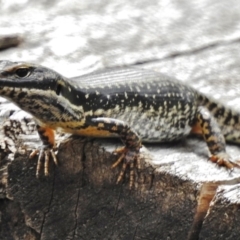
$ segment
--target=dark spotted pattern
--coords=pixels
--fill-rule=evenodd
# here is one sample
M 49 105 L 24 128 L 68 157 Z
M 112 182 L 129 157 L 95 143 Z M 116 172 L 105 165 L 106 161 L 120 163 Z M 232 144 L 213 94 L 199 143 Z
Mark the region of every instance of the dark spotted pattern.
M 121 155 L 114 167 L 124 160 L 123 169 L 117 181 L 121 180 L 127 164 L 131 165 L 130 186 L 133 182 L 133 173 L 134 161 L 138 162 L 138 157 L 141 141 L 152 142 L 173 141 L 188 135 L 193 128 L 199 128 L 197 132 L 202 134 L 209 148 L 211 160 L 232 169 L 233 165 L 225 151 L 225 142 L 224 137 L 229 141 L 240 142 L 240 119 L 239 114 L 227 109 L 179 82 L 164 75 L 152 71 L 137 69 L 116 69 L 102 71 L 71 79 L 67 79 L 55 72 L 44 67 L 26 63 L 15 63 L 7 61 L 0 61 L 0 95 L 14 102 L 21 108 L 34 116 L 38 125 L 38 131 L 44 145 L 51 149 L 54 144 L 53 130 L 59 128 L 63 131 L 77 134 L 102 136 L 119 136 L 126 146 L 120 151 Z M 50 153 L 56 162 L 55 156 L 52 150 L 41 154 L 46 156 L 48 162 Z

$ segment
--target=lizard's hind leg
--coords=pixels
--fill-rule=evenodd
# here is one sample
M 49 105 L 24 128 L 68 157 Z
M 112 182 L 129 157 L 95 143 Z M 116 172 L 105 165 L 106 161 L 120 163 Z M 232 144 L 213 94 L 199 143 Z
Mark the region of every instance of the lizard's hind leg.
M 195 123 L 192 127 L 192 133 L 197 133 L 197 134 L 201 133 L 204 139 L 207 144 L 210 154 L 210 159 L 211 161 L 216 163 L 220 166 L 224 166 L 229 169 L 233 169 L 236 166 L 240 167 L 235 163 L 234 163 L 230 160 L 230 156 L 226 153 L 226 145 L 224 137 L 216 121 L 209 111 L 205 107 L 199 106 L 196 115 Z

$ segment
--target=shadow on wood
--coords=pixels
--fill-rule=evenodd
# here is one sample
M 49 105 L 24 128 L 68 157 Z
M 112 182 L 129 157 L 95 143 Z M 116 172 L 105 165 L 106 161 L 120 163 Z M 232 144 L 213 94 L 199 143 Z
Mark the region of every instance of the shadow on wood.
M 208 197 L 209 192 L 206 183 L 194 182 L 188 175 L 184 180 L 180 173 L 173 174 L 162 167 L 157 167 L 156 163 L 143 161 L 144 168 L 139 173 L 133 190 L 128 189 L 127 175 L 124 183 L 116 185 L 115 181 L 120 169 L 111 169 L 113 158 L 110 149 L 114 149 L 120 143 L 113 140 L 95 141 L 72 137 L 62 143 L 58 154 L 59 166 L 50 165 L 51 174 L 49 177 L 41 176 L 38 180 L 35 176 L 36 166 L 36 159 L 29 160 L 26 154 L 24 155 L 17 154 L 14 160 L 8 165 L 6 190 L 7 198 L 2 200 L 1 206 L 3 226 L 1 231 L 2 239 L 42 239 L 46 240 L 55 239 L 188 239 L 198 239 L 202 224 L 210 203 L 215 194 L 218 183 L 208 185 L 212 192 Z M 219 210 L 225 208 L 230 209 L 227 214 L 235 216 L 237 203 L 235 201 L 235 208 L 223 204 Z M 201 159 L 199 164 L 209 164 L 221 174 L 222 170 L 210 163 Z M 177 149 L 184 147 L 189 148 L 185 142 L 173 146 Z M 216 230 L 210 222 L 203 229 L 210 228 L 211 232 Z M 240 228 L 232 222 L 236 228 L 230 230 L 235 234 Z M 166 153 L 169 145 L 163 145 L 160 149 L 165 149 Z M 207 232 L 202 239 L 211 239 L 206 237 L 212 235 Z M 156 152 L 159 147 L 153 146 L 152 152 Z M 200 207 L 201 198 L 206 202 Z M 222 221 L 215 218 L 215 224 Z M 231 234 L 225 230 L 224 236 Z
M 16 203 L 19 207 L 15 211 L 16 216 L 23 212 L 19 220 L 25 221 L 26 227 L 26 233 L 19 233 L 18 237 L 24 239 L 24 234 L 34 234 L 35 238 L 30 239 L 139 239 L 143 238 L 148 239 L 170 238 L 175 239 L 180 236 L 184 238 L 187 234 L 193 218 L 196 203 L 194 199 L 189 198 L 189 192 L 196 192 L 188 182 L 175 179 L 166 174 L 160 174 L 153 176 L 153 168 L 149 167 L 143 170 L 140 174 L 141 183 L 138 183 L 138 188 L 131 191 L 128 188 L 128 183 L 115 185 L 116 177 L 119 169 L 111 170 L 112 159 L 111 154 L 105 151 L 98 143 L 79 139 L 72 139 L 65 142 L 61 147 L 58 155 L 60 167 L 51 166 L 51 176 L 36 178 L 35 173 L 36 161 L 20 155 L 8 166 L 8 173 L 7 194 L 9 199 L 8 204 Z M 15 230 L 9 232 L 9 236 L 19 231 Z M 11 219 L 8 225 L 14 225 Z

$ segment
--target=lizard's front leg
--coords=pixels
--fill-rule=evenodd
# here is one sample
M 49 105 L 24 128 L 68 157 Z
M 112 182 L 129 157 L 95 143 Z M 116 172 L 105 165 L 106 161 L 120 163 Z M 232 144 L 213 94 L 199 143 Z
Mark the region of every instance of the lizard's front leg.
M 92 126 L 96 126 L 98 130 L 103 130 L 108 131 L 111 133 L 118 134 L 125 146 L 121 148 L 114 151 L 115 153 L 119 153 L 121 155 L 120 156 L 116 162 L 112 165 L 113 168 L 117 166 L 122 163 L 122 169 L 118 176 L 117 183 L 119 183 L 123 178 L 127 167 L 129 166 L 130 168 L 130 179 L 129 183 L 130 189 L 133 185 L 134 181 L 134 172 L 135 168 L 139 168 L 139 151 L 142 145 L 141 146 L 141 141 L 139 137 L 136 132 L 135 132 L 130 128 L 128 124 L 123 121 L 115 119 L 109 118 L 99 117 L 101 118 L 94 118 L 90 120 Z
M 42 160 L 44 163 L 44 173 L 47 177 L 49 174 L 49 170 L 48 172 L 49 167 L 49 163 L 51 156 L 54 161 L 54 162 L 57 166 L 57 159 L 55 153 L 53 149 L 55 143 L 54 130 L 50 128 L 44 127 L 37 125 L 37 130 L 41 140 L 43 144 L 40 150 L 35 150 L 30 154 L 30 158 L 32 158 L 38 153 L 39 153 L 37 165 L 36 176 L 39 177 L 40 172 L 42 165 Z

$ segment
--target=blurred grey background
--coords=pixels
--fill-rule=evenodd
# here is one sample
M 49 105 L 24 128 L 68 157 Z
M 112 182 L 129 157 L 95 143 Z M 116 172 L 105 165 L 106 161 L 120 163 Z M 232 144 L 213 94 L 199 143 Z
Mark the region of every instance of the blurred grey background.
M 7 59 L 13 61 L 24 61 L 42 64 L 59 72 L 65 76 L 72 77 L 91 72 L 95 70 L 114 67 L 129 66 L 152 69 L 177 78 L 213 98 L 239 111 L 240 105 L 240 0 L 196 0 L 192 1 L 186 0 L 139 0 L 135 1 L 119 0 L 58 1 L 10 0 L 0 0 L 0 36 L 18 34 L 23 38 L 23 42 L 17 47 L 0 52 L 0 59 Z M 239 146 L 228 146 L 228 151 L 234 159 L 239 157 Z M 17 108 L 11 104 L 6 106 L 2 105 L 4 113 Z M 0 103 L 6 101 L 0 99 Z M 1 113 L 1 116 L 9 115 Z M 8 108 L 6 112 L 4 108 Z
M 198 1 L 180 0 L 139 0 L 135 1 L 117 0 L 60 1 L 8 0 L 0 0 L 0 36 L 14 34 L 20 34 L 25 41 L 17 48 L 13 48 L 0 52 L 0 59 L 6 59 L 14 61 L 28 61 L 42 64 L 56 70 L 68 77 L 72 77 L 99 69 L 119 66 L 134 65 L 144 68 L 151 68 L 189 83 L 203 92 L 211 95 L 233 107 L 239 107 L 239 85 L 240 19 L 240 0 L 204 0 Z

